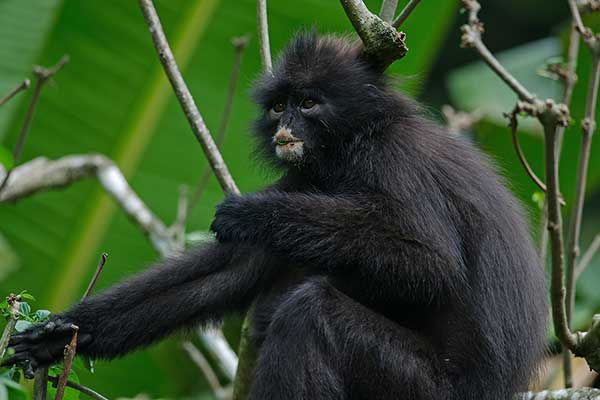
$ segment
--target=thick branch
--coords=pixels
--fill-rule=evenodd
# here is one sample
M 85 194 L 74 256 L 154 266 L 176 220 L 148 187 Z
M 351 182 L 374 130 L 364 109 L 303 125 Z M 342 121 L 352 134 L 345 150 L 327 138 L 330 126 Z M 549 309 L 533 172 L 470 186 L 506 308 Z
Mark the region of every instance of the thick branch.
M 512 400 L 596 400 L 600 398 L 600 390 L 591 388 L 581 388 L 579 389 L 563 389 L 551 391 L 548 390 L 539 392 L 533 392 L 521 393 L 515 396 Z
M 212 169 L 216 176 L 224 191 L 239 194 L 239 190 L 236 185 L 199 111 L 188 88 L 183 79 L 166 38 L 159 19 L 153 4 L 152 0 L 139 0 L 139 3 L 150 32 L 152 39 L 160 60 L 178 99 L 193 132 L 200 143 Z
M 369 59 L 379 68 L 384 69 L 396 60 L 404 57 L 408 51 L 408 49 L 405 44 L 405 34 L 396 30 L 392 25 L 386 22 L 376 15 L 370 12 L 362 0 L 340 0 L 343 7 L 351 23 L 361 39 L 364 46 L 364 54 Z

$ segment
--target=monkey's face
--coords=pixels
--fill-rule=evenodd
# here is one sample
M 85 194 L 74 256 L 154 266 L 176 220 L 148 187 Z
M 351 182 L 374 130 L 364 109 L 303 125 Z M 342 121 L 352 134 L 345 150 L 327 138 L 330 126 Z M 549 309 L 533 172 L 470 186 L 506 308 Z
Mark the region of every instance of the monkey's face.
M 306 171 L 325 170 L 333 165 L 344 169 L 349 157 L 353 157 L 352 147 L 365 138 L 375 120 L 382 118 L 383 83 L 381 74 L 374 71 L 359 57 L 360 53 L 352 43 L 335 37 L 319 37 L 312 33 L 298 35 L 284 51 L 272 73 L 265 73 L 256 84 L 252 95 L 262 110 L 254 126 L 256 134 L 260 140 L 258 150 L 277 165 L 292 167 L 305 167 Z

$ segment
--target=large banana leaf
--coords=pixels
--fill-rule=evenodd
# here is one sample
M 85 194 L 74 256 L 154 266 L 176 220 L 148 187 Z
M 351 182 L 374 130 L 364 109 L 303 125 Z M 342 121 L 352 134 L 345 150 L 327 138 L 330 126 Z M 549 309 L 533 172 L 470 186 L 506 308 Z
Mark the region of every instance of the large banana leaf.
M 0 24 L 0 66 L 9 65 L 16 71 L 9 75 L 0 68 L 0 88 L 11 87 L 30 71 L 31 63 L 52 64 L 65 53 L 71 54 L 71 61 L 44 90 L 23 156 L 24 161 L 40 155 L 51 157 L 80 152 L 101 152 L 113 159 L 130 179 L 132 186 L 155 212 L 168 222 L 175 217 L 178 186 L 183 183 L 194 185 L 206 164 L 158 63 L 145 25 L 135 1 L 116 0 L 47 2 L 40 0 L 1 0 L 0 19 L 10 11 L 12 24 Z M 14 205 L 0 205 L 0 231 L 20 258 L 21 270 L 0 284 L 3 293 L 27 288 L 39 298 L 38 306 L 59 312 L 80 296 L 101 251 L 108 251 L 110 257 L 98 287 L 104 287 L 156 259 L 149 243 L 91 180 L 57 192 L 40 194 Z M 162 0 L 155 3 L 180 66 L 210 128 L 217 126 L 223 106 L 233 54 L 229 44 L 230 37 L 255 32 L 255 3 L 251 0 Z M 204 386 L 197 373 L 172 340 L 109 364 L 99 363 L 93 376 L 82 375 L 82 381 L 111 398 L 144 392 L 154 396 L 173 396 L 192 392 Z M 254 36 L 246 54 L 241 74 L 241 82 L 234 101 L 234 113 L 223 152 L 233 175 L 244 192 L 261 186 L 269 178 L 251 165 L 247 127 L 254 111 L 247 98 L 248 87 L 259 70 L 258 45 Z M 317 26 L 320 31 L 348 32 L 351 27 L 337 1 L 308 0 L 300 2 L 274 0 L 268 3 L 273 52 L 281 48 L 292 33 L 302 27 Z M 424 2 L 405 26 L 412 52 L 392 70 L 411 75 L 425 73 L 457 8 L 452 2 Z M 213 178 L 191 217 L 190 230 L 205 230 L 222 193 Z M 13 109 L 0 109 L 0 136 L 7 147 L 13 145 L 25 108 L 27 95 L 13 101 Z M 29 51 L 28 57 L 6 44 L 19 41 Z M 369 7 L 378 11 L 379 1 L 369 1 Z M 1 118 L 8 120 L 4 127 Z

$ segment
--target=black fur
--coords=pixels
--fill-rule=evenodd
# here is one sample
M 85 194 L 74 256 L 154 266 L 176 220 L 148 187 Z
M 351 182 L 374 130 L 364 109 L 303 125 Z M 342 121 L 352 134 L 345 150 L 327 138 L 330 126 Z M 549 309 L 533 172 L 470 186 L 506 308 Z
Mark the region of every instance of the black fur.
M 525 389 L 544 353 L 547 306 L 544 278 L 519 207 L 478 149 L 424 118 L 419 107 L 392 90 L 384 77 L 362 60 L 356 47 L 341 39 L 301 33 L 286 49 L 273 75 L 265 74 L 258 83 L 253 96 L 264 110 L 255 125 L 260 151 L 283 171 L 282 178 L 271 187 L 254 194 L 227 197 L 218 208 L 212 227 L 219 240 L 168 261 L 81 303 L 55 318 L 50 327 L 38 327 L 13 337 L 10 344 L 17 350 L 7 363 L 30 360 L 34 367 L 59 357 L 69 335 L 63 327 L 70 322 L 80 326 L 80 353 L 110 359 L 158 340 L 177 328 L 218 321 L 226 313 L 246 310 L 251 302 L 256 301 L 253 336 L 260 350 L 250 399 L 509 399 L 514 392 Z M 303 142 L 303 156 L 291 162 L 276 158 L 273 137 L 282 126 Z M 285 111 L 276 113 L 270 109 L 278 103 Z M 303 108 L 308 97 L 317 105 Z

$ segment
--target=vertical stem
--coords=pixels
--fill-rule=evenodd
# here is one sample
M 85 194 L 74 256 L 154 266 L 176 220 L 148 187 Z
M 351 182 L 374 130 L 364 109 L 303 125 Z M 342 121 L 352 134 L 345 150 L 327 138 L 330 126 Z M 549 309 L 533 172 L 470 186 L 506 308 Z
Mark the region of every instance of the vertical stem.
M 48 373 L 48 367 L 41 367 L 36 370 L 35 374 L 33 392 L 33 396 L 32 400 L 47 400 L 47 395 Z
M 262 64 L 265 71 L 270 72 L 272 71 L 272 64 L 270 48 L 268 27 L 267 10 L 267 5 L 266 0 L 257 0 L 257 19 L 258 33 L 260 52 Z
M 0 338 L 0 358 L 3 357 L 9 342 L 10 337 L 19 318 L 19 310 L 20 304 L 18 300 L 18 296 L 12 294 L 7 297 L 7 301 L 9 305 L 9 313 L 11 314 L 7 323 L 4 329 Z
M 383 0 L 382 2 L 381 9 L 379 15 L 381 19 L 391 24 L 394 19 L 394 18 L 398 3 L 398 0 Z
M 570 331 L 567 321 L 565 301 L 566 293 L 564 285 L 564 270 L 563 266 L 564 260 L 562 222 L 559 200 L 558 163 L 556 144 L 557 130 L 559 126 L 551 121 L 543 121 L 545 136 L 545 162 L 548 208 L 548 229 L 551 241 L 552 259 L 551 298 L 553 322 L 556 334 L 565 347 L 572 348 L 576 344 L 574 336 Z

